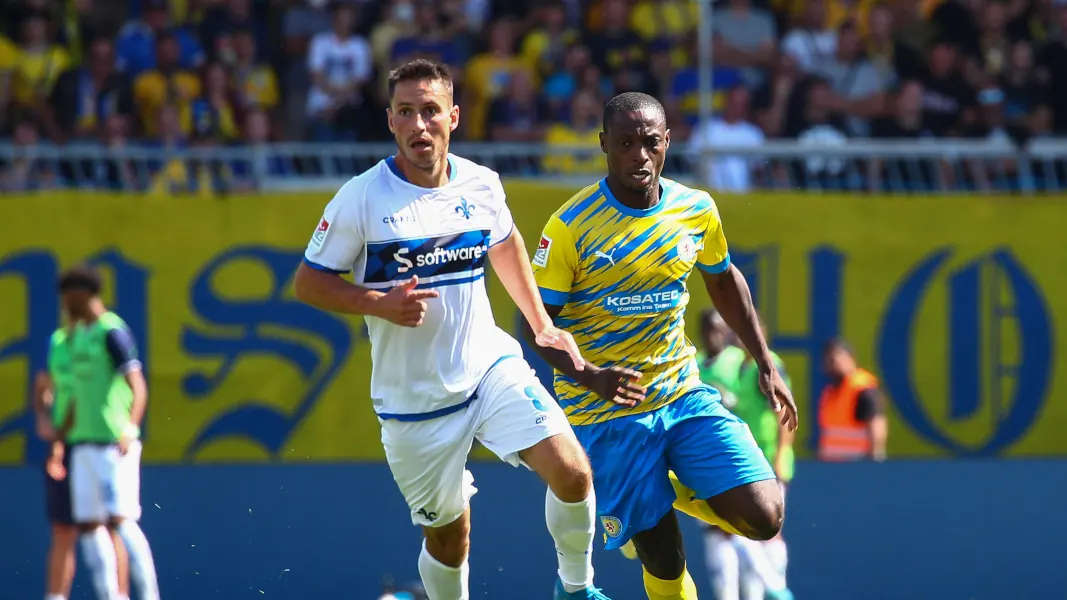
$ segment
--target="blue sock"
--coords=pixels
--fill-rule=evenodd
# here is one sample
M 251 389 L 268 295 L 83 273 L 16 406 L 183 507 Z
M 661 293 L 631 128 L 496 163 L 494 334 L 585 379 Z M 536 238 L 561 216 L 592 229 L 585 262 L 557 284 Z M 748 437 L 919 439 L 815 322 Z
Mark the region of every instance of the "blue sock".
M 159 600 L 159 590 L 155 566 L 150 546 L 143 532 L 137 523 L 131 520 L 124 520 L 118 528 L 118 532 L 125 546 L 129 557 L 130 575 L 132 583 L 140 590 L 140 597 L 146 600 Z

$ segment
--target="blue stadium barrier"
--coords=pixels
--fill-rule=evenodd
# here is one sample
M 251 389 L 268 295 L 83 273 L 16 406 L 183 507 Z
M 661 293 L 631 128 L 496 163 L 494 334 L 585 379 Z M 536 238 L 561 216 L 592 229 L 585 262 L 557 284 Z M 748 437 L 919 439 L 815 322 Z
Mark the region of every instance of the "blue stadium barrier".
M 1060 557 L 1067 521 L 1058 503 L 1067 493 L 1067 460 L 1007 460 L 1003 461 L 905 461 L 880 464 L 831 465 L 801 462 L 795 485 L 790 489 L 786 535 L 790 545 L 790 579 L 798 600 L 1036 600 L 1059 597 L 1067 588 L 1067 572 Z M 419 538 L 386 467 L 380 464 L 153 467 L 144 468 L 143 524 L 156 552 L 164 598 L 175 600 L 270 598 L 301 600 L 315 598 L 376 599 L 382 577 L 390 574 L 399 581 L 416 580 Z M 549 597 L 555 566 L 554 553 L 543 523 L 544 488 L 532 474 L 497 463 L 475 463 L 472 467 L 480 490 L 473 501 L 472 599 L 535 600 Z M 40 471 L 27 467 L 0 469 L 4 516 L 0 530 L 0 563 L 4 577 L 0 598 L 38 598 L 42 596 L 47 529 L 43 513 Z M 617 600 L 642 600 L 639 567 L 616 553 L 596 551 L 597 581 Z M 711 598 L 698 527 L 685 518 L 691 569 L 704 598 Z M 73 600 L 92 598 L 84 568 L 77 575 Z

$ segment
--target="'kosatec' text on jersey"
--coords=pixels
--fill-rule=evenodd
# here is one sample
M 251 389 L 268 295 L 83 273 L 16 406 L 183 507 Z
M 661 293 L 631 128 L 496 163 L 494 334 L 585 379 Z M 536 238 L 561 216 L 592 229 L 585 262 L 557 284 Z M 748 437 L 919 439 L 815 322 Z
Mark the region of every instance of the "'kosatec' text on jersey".
M 631 409 L 608 402 L 559 372 L 554 385 L 561 405 L 573 425 L 593 424 L 624 415 L 655 410 L 701 384 L 694 359 L 695 349 L 685 335 L 684 314 L 689 298 L 686 281 L 695 267 L 715 274 L 725 271 L 731 263 L 717 208 L 708 194 L 667 179 L 661 179 L 662 196 L 658 204 L 647 210 L 630 209 L 613 197 L 604 179 L 584 189 L 563 205 L 547 222 L 532 263 L 544 303 L 563 307 L 555 323 L 572 333 L 585 358 L 598 366 L 621 366 L 642 372 L 641 384 L 648 388 L 646 400 Z

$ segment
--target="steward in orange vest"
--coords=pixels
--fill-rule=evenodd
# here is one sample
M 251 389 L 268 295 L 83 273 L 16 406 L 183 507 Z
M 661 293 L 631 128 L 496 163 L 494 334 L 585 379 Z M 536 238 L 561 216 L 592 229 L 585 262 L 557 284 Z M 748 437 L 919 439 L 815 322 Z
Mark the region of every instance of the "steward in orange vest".
M 819 403 L 819 423 L 820 427 L 819 458 L 825 461 L 848 461 L 869 459 L 882 460 L 885 455 L 885 445 L 887 428 L 883 404 L 876 377 L 866 370 L 858 368 L 850 348 L 841 340 L 835 340 L 829 343 L 824 353 L 824 367 L 831 382 L 823 390 Z

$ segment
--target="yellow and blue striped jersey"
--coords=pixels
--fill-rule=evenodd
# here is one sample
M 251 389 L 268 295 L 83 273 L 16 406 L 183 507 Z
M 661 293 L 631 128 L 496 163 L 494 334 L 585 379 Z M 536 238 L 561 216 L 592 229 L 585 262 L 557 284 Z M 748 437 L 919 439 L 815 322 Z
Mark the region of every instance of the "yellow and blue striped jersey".
M 686 282 L 694 266 L 713 273 L 725 271 L 731 263 L 717 207 L 706 192 L 695 190 L 670 180 L 661 179 L 661 201 L 645 211 L 630 208 L 615 200 L 604 179 L 584 189 L 567 201 L 548 221 L 532 261 L 544 304 L 563 306 L 556 324 L 572 334 L 586 359 L 597 366 L 621 366 L 642 372 L 641 384 L 648 388 L 646 401 L 630 409 L 604 400 L 557 371 L 555 378 L 556 394 L 572 425 L 594 424 L 625 415 L 652 411 L 671 402 L 701 383 L 694 357 L 697 350 L 685 335 L 684 312 L 689 299 Z

